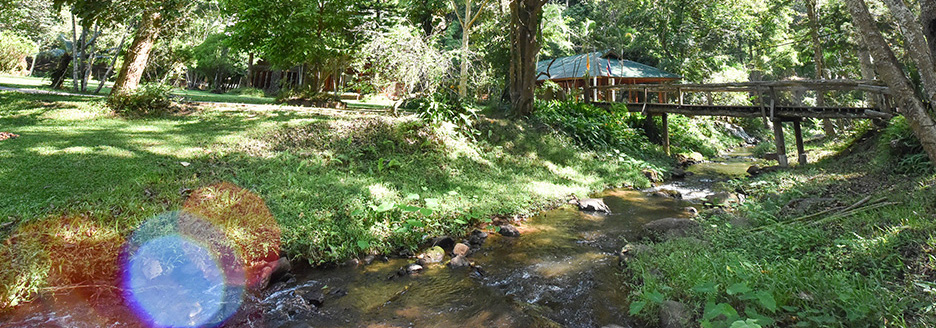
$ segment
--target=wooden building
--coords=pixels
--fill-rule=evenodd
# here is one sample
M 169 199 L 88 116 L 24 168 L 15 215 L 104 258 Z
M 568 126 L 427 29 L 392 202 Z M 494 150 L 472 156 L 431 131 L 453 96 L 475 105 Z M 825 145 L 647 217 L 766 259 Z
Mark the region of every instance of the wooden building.
M 601 51 L 559 58 L 544 60 L 537 63 L 537 83 L 541 84 L 548 80 L 557 83 L 565 94 L 597 101 L 606 100 L 622 101 L 626 98 L 632 102 L 638 102 L 642 96 L 634 92 L 626 94 L 615 92 L 600 92 L 596 90 L 589 90 L 587 95 L 584 90 L 591 87 L 627 84 L 646 84 L 675 82 L 682 77 L 647 65 L 624 59 L 614 51 Z

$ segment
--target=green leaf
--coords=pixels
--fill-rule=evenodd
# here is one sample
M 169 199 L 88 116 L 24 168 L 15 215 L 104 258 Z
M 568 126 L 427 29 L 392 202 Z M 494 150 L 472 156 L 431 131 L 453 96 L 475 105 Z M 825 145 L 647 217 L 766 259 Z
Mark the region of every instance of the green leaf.
M 464 225 L 468 223 L 467 221 L 460 219 L 454 219 L 454 222 L 461 225 Z
M 447 193 L 447 194 L 451 196 L 459 195 L 458 194 L 458 192 L 454 190 L 452 190 Z
M 369 247 L 369 242 L 368 242 L 364 240 L 358 240 L 357 243 L 358 247 L 363 250 Z
M 438 199 L 431 198 L 427 198 L 425 199 L 424 199 L 426 207 L 432 209 L 438 208 L 439 207 L 439 203 Z
M 737 311 L 728 303 L 721 303 L 715 304 L 714 302 L 710 302 L 706 304 L 706 306 L 703 315 L 703 320 L 710 320 L 715 318 L 721 315 L 723 315 L 730 320 L 737 317 L 738 315 Z
M 418 212 L 424 216 L 428 216 L 432 215 L 433 211 L 433 210 L 426 208 L 420 208 Z
M 758 312 L 752 307 L 746 307 L 744 311 L 747 317 L 755 319 L 758 324 L 764 326 L 769 326 L 774 324 L 776 321 L 771 318 L 763 315 Z
M 629 309 L 629 315 L 633 316 L 637 314 L 647 305 L 647 301 L 638 301 L 630 304 Z
M 373 208 L 376 212 L 386 212 L 393 209 L 395 207 L 395 203 L 391 202 L 385 202 L 380 204 L 380 205 Z
M 361 216 L 364 212 L 363 210 L 359 209 L 358 209 L 351 212 L 351 216 Z
M 649 293 L 644 294 L 645 298 L 653 302 L 658 304 L 663 302 L 664 300 L 664 295 L 658 291 L 654 291 Z
M 705 282 L 707 283 L 702 283 L 697 285 L 693 287 L 692 288 L 693 291 L 706 294 L 716 293 L 718 289 L 717 290 L 717 286 L 718 285 L 713 282 Z
M 410 194 L 408 194 L 405 198 L 405 200 L 409 201 L 418 200 L 420 199 L 420 196 L 418 194 L 412 193 Z
M 767 291 L 758 291 L 756 295 L 758 302 L 766 309 L 773 313 L 777 310 L 777 305 L 775 300 L 771 292 Z
M 745 321 L 740 320 L 733 322 L 730 326 L 730 328 L 761 328 L 761 325 L 757 324 L 756 320 L 752 319 L 743 320 Z
M 734 295 L 746 293 L 750 292 L 752 290 L 744 283 L 737 283 L 727 287 L 729 288 L 725 291 L 730 295 Z

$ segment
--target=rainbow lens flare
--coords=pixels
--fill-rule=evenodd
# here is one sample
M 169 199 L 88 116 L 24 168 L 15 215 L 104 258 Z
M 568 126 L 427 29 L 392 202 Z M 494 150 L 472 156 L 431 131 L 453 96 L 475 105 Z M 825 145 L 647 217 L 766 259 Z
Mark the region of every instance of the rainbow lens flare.
M 141 319 L 156 327 L 207 327 L 219 325 L 236 312 L 243 300 L 246 279 L 243 267 L 232 247 L 227 245 L 223 234 L 211 224 L 193 214 L 182 211 L 164 214 L 149 220 L 135 232 L 126 249 L 123 281 L 126 299 Z

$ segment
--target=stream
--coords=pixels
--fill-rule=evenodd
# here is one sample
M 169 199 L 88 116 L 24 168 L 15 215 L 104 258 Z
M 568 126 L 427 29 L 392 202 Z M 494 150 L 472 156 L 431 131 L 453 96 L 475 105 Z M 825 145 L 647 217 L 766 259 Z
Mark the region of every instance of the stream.
M 618 327 L 638 326 L 627 315 L 627 290 L 618 257 L 623 246 L 639 237 L 644 224 L 657 219 L 692 217 L 686 207 L 702 208 L 709 199 L 719 196 L 713 190 L 720 181 L 743 175 L 752 162 L 748 148 L 741 148 L 712 161 L 693 165 L 686 169 L 687 177 L 644 190 L 616 189 L 596 193 L 593 197 L 602 198 L 611 210 L 611 214 L 582 212 L 571 205 L 543 212 L 518 225 L 521 235 L 517 237 L 505 237 L 489 231 L 488 236 L 467 258 L 474 264 L 469 268 L 451 268 L 444 265 L 451 257 L 448 253 L 442 263 L 429 264 L 414 274 L 398 271 L 415 262 L 414 258 L 376 258 L 328 268 L 296 268 L 288 280 L 274 283 L 260 295 L 248 295 L 240 310 L 220 325 L 227 327 Z M 126 326 L 119 321 L 96 322 L 85 317 L 100 315 L 102 306 L 66 310 L 27 305 L 25 314 L 0 319 L 0 327 L 69 327 Z M 682 199 L 659 195 L 662 190 L 678 191 Z

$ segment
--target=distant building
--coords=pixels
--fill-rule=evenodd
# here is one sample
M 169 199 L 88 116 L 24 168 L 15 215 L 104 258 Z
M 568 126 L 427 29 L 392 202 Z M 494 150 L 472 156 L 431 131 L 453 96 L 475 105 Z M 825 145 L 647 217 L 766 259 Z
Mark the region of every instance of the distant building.
M 586 77 L 589 87 L 628 84 L 664 83 L 680 80 L 680 76 L 646 65 L 621 58 L 618 54 L 612 51 L 601 51 L 541 61 L 537 62 L 537 83 L 541 84 L 548 80 L 557 83 L 567 94 L 583 89 L 586 85 Z M 609 97 L 619 98 L 613 93 L 593 91 L 593 99 L 598 100 Z

